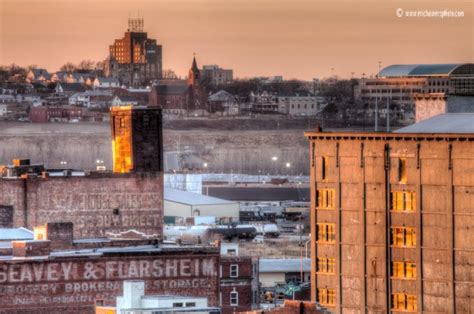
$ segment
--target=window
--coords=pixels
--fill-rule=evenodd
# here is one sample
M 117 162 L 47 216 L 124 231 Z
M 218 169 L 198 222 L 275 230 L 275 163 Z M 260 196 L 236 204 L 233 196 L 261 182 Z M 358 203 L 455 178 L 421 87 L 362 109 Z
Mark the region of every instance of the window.
M 318 189 L 317 192 L 317 208 L 320 209 L 335 209 L 335 190 L 333 189 Z
M 406 162 L 406 158 L 399 158 L 398 161 L 398 179 L 399 183 L 403 183 L 403 184 L 407 183 L 407 179 Z
M 414 212 L 416 208 L 416 196 L 415 192 L 401 191 L 397 191 L 395 192 L 391 192 L 391 206 L 393 211 L 406 212 Z
M 186 305 L 186 307 L 196 307 L 196 303 L 194 302 L 187 302 Z
M 416 245 L 416 229 L 412 227 L 392 227 L 391 232 L 392 237 L 391 238 L 391 244 L 396 247 L 415 247 Z
M 334 306 L 336 305 L 335 298 L 335 289 L 329 288 L 318 288 L 317 291 L 317 300 L 321 305 L 328 306 Z
M 239 276 L 239 269 L 237 264 L 234 264 L 230 265 L 230 277 L 233 277 L 234 278 Z
M 123 128 L 125 127 L 125 119 L 123 118 L 119 118 L 120 120 L 119 119 L 120 123 L 120 127 Z
M 322 243 L 334 243 L 335 241 L 335 224 L 329 223 L 317 223 L 317 242 Z
M 416 264 L 411 262 L 392 262 L 392 275 L 391 273 L 392 278 L 403 279 L 412 279 L 416 278 Z
M 235 306 L 239 305 L 238 304 L 238 293 L 237 291 L 234 291 L 230 292 L 230 305 Z
M 328 172 L 328 157 L 322 157 L 322 164 L 321 171 L 322 181 L 327 180 Z
M 173 308 L 179 307 L 183 307 L 183 303 L 173 303 L 172 307 L 173 305 Z
M 335 272 L 335 258 L 319 257 L 317 259 L 317 273 L 324 274 L 334 274 Z
M 416 296 L 414 295 L 410 295 L 403 293 L 394 293 L 396 294 L 392 294 L 392 309 L 396 310 L 400 310 L 413 312 L 417 310 L 417 303 Z

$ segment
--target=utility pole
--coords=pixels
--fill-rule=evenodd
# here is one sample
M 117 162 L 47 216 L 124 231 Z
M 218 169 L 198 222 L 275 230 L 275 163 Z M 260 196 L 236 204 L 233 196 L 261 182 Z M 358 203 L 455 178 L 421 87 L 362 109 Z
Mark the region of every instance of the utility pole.
M 389 113 L 390 107 L 390 99 L 387 95 L 387 132 L 390 132 L 390 111 Z
M 378 132 L 378 96 L 376 96 L 375 101 L 375 132 Z

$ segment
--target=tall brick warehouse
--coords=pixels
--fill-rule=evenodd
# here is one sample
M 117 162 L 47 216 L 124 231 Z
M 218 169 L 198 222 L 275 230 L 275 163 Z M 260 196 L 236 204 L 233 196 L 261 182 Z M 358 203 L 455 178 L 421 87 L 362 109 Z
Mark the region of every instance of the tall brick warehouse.
M 305 134 L 310 142 L 311 166 L 311 195 L 312 299 L 339 313 L 403 313 L 407 312 L 430 313 L 470 313 L 474 308 L 474 181 L 474 134 L 394 133 L 337 133 L 309 132 Z

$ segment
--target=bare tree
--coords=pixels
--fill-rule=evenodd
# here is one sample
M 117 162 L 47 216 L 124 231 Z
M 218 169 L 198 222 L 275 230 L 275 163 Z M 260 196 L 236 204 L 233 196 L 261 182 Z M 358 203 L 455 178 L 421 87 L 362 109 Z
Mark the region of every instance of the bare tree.
M 178 78 L 175 72 L 171 69 L 164 69 L 162 73 L 163 80 L 164 79 L 169 79 L 171 80 L 178 79 Z
M 91 60 L 83 60 L 78 64 L 77 69 L 79 70 L 83 70 L 88 71 L 93 70 L 95 66 L 95 62 Z
M 69 72 L 69 73 L 74 71 L 75 69 L 76 71 L 76 67 L 72 62 L 68 62 L 66 63 L 60 67 L 60 70 L 63 71 Z

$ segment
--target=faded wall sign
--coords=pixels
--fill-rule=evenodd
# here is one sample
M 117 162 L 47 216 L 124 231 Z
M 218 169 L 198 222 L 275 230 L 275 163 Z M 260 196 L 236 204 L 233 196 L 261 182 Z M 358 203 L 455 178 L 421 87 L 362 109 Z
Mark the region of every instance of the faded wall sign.
M 43 308 L 67 306 L 72 308 L 92 306 L 96 300 L 103 300 L 107 303 L 115 303 L 115 297 L 122 294 L 122 281 L 131 279 L 146 281 L 146 294 L 156 294 L 198 296 L 208 297 L 210 304 L 217 305 L 218 283 L 218 258 L 206 256 L 185 257 L 120 257 L 80 260 L 67 259 L 59 261 L 29 261 L 0 263 L 0 309 L 16 309 L 36 307 Z

